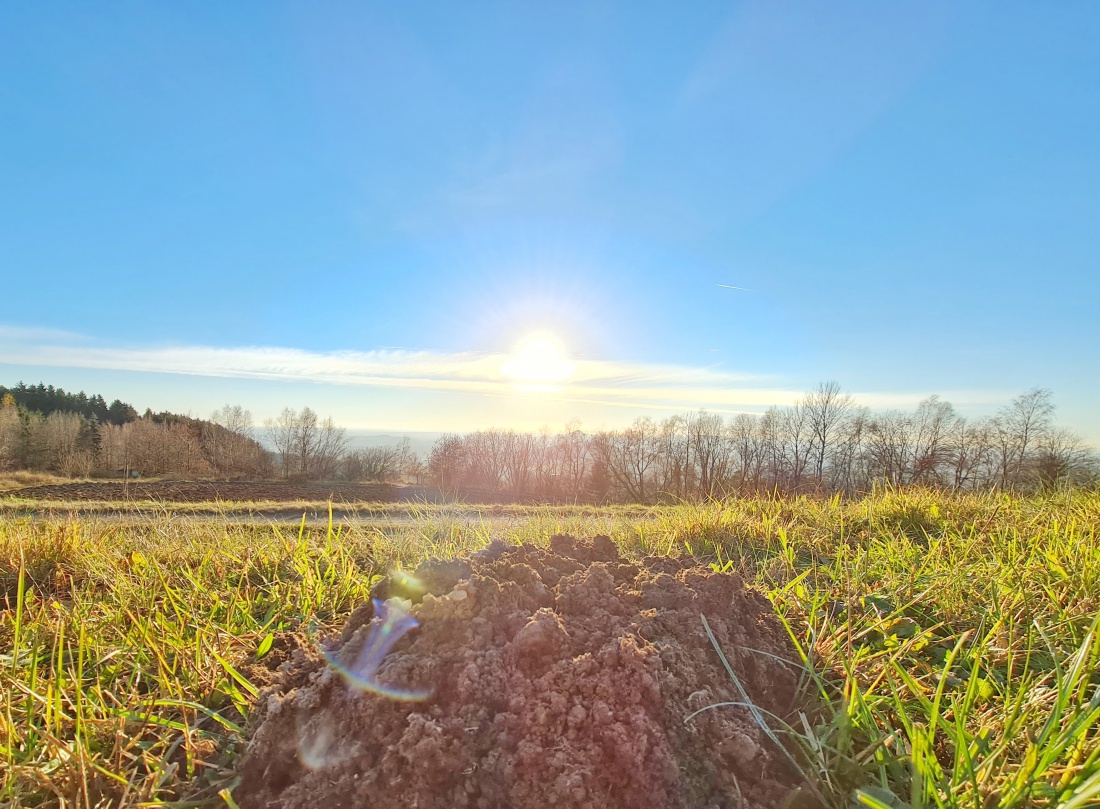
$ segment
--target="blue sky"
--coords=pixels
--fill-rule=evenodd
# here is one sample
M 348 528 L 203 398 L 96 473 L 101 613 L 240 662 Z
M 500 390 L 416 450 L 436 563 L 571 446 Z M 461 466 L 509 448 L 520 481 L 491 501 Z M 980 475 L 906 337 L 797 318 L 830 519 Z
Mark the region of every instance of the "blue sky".
M 1033 385 L 1053 389 L 1060 421 L 1100 444 L 1100 317 L 1100 8 L 1094 3 L 756 3 L 5 3 L 0 20 L 0 384 L 41 381 L 202 416 L 224 402 L 242 403 L 259 418 L 307 404 L 353 428 L 423 430 L 559 426 L 575 415 L 593 428 L 694 409 L 759 411 L 832 378 L 872 407 L 908 407 L 937 392 L 969 414 L 989 413 Z M 522 386 L 499 369 L 534 332 L 549 334 L 577 373 L 554 385 Z

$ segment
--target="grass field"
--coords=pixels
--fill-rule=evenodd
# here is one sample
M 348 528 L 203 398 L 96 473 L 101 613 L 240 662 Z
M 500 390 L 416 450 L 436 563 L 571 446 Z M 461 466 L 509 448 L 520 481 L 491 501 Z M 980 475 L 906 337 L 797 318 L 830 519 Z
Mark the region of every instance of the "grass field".
M 738 570 L 770 597 L 801 653 L 809 710 L 791 717 L 780 735 L 829 806 L 1058 807 L 1069 809 L 1100 805 L 1100 570 L 1100 493 L 1059 494 L 1036 498 L 885 492 L 855 502 L 760 499 L 648 509 L 495 508 L 478 513 L 437 507 L 414 508 L 406 524 L 284 528 L 176 519 L 169 504 L 140 522 L 123 524 L 89 515 L 40 519 L 0 515 L 0 806 L 232 806 L 233 764 L 257 689 L 247 672 L 287 632 L 313 626 L 323 633 L 365 599 L 376 576 L 431 555 L 463 555 L 496 539 L 544 543 L 552 533 L 610 534 L 627 554 L 691 554 L 719 569 Z M 814 806 L 808 790 L 791 805 Z
M 9 472 L 0 472 L 0 493 L 30 486 L 45 485 L 50 485 L 70 482 L 67 479 L 43 472 L 21 470 Z

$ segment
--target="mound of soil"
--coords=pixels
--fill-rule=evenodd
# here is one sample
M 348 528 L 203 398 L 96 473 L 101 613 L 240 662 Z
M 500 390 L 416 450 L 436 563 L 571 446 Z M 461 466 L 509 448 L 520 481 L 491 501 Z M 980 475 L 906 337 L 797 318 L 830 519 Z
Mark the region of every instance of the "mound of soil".
M 395 500 L 395 486 L 383 484 L 331 484 L 288 482 L 209 481 L 152 481 L 148 482 L 84 482 L 27 487 L 3 492 L 0 497 L 13 497 L 38 500 L 79 501 L 149 501 L 179 503 L 197 503 L 227 501 L 323 501 L 331 499 L 335 502 L 386 502 Z
M 746 693 L 758 707 L 783 717 L 794 708 L 796 682 L 793 651 L 766 598 L 745 586 L 739 577 L 663 556 L 628 564 L 606 536 L 586 542 L 555 535 L 549 549 L 496 543 L 467 560 L 426 561 L 409 577 L 384 579 L 373 593 L 391 616 L 405 597 L 420 625 L 399 639 L 377 668 L 374 681 L 402 691 L 430 691 L 428 698 L 410 702 L 365 689 L 351 672 L 378 647 L 383 620 L 369 603 L 356 610 L 329 650 L 302 650 L 281 666 L 282 680 L 262 694 L 253 717 L 252 737 L 238 767 L 242 782 L 233 795 L 242 807 L 369 807 L 379 809 L 630 807 L 634 808 L 779 807 L 798 784 L 780 752 L 742 706 L 716 707 L 685 721 L 695 710 L 721 702 L 744 702 L 704 631 L 700 615 L 705 616 Z

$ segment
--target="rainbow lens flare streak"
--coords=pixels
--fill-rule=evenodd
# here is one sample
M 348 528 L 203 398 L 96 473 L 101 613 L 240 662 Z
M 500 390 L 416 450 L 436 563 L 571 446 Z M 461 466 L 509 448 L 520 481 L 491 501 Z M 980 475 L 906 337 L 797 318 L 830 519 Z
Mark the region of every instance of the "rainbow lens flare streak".
M 351 687 L 401 701 L 421 701 L 431 696 L 431 689 L 406 689 L 380 683 L 375 678 L 383 661 L 393 646 L 405 633 L 420 624 L 395 598 L 384 602 L 372 598 L 375 619 L 366 643 L 352 666 L 344 667 L 331 652 L 325 651 L 324 655 L 329 664 L 338 671 Z

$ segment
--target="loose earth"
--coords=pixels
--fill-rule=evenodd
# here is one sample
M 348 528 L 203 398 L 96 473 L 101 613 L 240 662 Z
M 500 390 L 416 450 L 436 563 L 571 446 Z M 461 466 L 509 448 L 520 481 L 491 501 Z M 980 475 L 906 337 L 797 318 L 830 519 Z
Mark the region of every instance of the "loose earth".
M 426 560 L 409 576 L 390 576 L 375 588 L 378 607 L 366 603 L 350 617 L 338 640 L 297 650 L 262 696 L 252 718 L 252 737 L 238 767 L 242 782 L 233 795 L 242 807 L 382 809 L 630 807 L 634 809 L 780 807 L 799 785 L 783 753 L 756 722 L 704 630 L 703 615 L 751 702 L 770 715 L 788 716 L 796 706 L 794 652 L 768 601 L 733 573 L 717 573 L 690 560 L 657 556 L 630 564 L 606 536 L 587 541 L 555 535 L 548 548 L 497 543 L 465 560 Z M 403 605 L 420 626 L 399 632 Z M 385 650 L 385 626 L 394 645 Z

